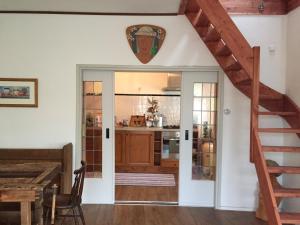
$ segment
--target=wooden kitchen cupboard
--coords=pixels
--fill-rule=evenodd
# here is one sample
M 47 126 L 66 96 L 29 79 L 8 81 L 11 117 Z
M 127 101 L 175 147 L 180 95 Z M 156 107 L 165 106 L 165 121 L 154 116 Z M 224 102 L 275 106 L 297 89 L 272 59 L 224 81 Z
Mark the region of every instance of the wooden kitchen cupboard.
M 125 155 L 125 136 L 123 131 L 116 131 L 115 134 L 115 161 L 116 165 L 121 166 L 126 164 Z
M 154 166 L 154 132 L 144 131 L 116 131 L 115 140 L 115 150 L 116 166 Z

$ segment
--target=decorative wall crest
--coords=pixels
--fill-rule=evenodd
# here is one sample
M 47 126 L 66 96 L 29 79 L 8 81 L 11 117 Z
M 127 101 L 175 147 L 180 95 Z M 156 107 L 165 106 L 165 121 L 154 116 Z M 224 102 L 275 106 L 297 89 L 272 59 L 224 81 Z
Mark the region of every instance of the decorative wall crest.
M 126 29 L 126 33 L 127 39 L 132 50 L 138 59 L 144 64 L 148 63 L 158 52 L 162 45 L 164 41 L 166 34 L 166 33 L 165 29 L 157 26 L 145 24 L 141 24 L 139 25 L 135 25 L 131 26 Z

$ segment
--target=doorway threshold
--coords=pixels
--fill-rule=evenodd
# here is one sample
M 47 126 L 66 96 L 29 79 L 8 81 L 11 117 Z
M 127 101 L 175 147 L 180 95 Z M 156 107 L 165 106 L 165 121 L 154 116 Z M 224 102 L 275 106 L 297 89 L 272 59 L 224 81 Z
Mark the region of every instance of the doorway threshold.
M 157 201 L 128 201 L 116 200 L 115 203 L 117 205 L 149 205 L 166 206 L 178 206 L 178 202 L 173 202 Z

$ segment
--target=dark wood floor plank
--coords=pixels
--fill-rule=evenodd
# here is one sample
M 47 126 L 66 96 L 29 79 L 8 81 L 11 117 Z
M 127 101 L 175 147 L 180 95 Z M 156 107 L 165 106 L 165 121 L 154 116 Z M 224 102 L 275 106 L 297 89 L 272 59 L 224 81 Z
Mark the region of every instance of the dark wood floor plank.
M 178 200 L 178 188 L 176 187 L 156 187 L 134 186 L 116 186 L 116 195 L 115 199 L 118 201 L 160 201 L 173 202 L 177 202 Z
M 86 225 L 267 225 L 266 223 L 255 218 L 255 214 L 251 212 L 222 211 L 211 208 L 188 207 L 168 206 L 140 205 L 84 205 L 83 209 L 86 221 Z M 20 221 L 18 213 L 0 212 L 0 225 L 19 225 Z M 73 225 L 74 221 L 69 219 L 64 222 L 64 225 Z

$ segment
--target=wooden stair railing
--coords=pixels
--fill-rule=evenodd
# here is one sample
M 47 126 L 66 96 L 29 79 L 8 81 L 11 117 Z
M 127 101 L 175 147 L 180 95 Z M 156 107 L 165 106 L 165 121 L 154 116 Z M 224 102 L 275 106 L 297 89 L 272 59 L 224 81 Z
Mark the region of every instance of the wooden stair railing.
M 260 190 L 262 194 L 266 211 L 268 216 L 268 221 L 269 225 L 281 225 L 280 217 L 279 212 L 277 206 L 275 195 L 273 194 L 274 192 L 268 171 L 265 158 L 263 154 L 261 149 L 261 145 L 258 134 L 257 130 L 253 129 L 253 149 L 255 162 L 255 166 L 260 186 Z
M 192 24 L 199 35 L 229 78 L 232 81 L 233 85 L 250 98 L 252 93 L 251 84 L 253 77 L 253 65 L 254 61 L 253 50 L 218 0 L 189 0 L 185 8 L 185 14 Z M 259 85 L 260 92 L 259 99 L 259 104 L 268 110 L 275 112 L 280 112 L 284 113 L 289 112 L 295 113 L 288 115 L 281 115 L 289 124 L 293 128 L 300 128 L 300 112 L 298 107 L 290 98 L 267 86 L 260 82 Z
M 300 153 L 300 147 L 280 146 L 262 146 L 258 135 L 262 132 L 274 133 L 292 133 L 297 134 L 300 138 L 300 109 L 288 96 L 284 95 L 265 85 L 259 81 L 260 61 L 260 47 L 251 48 L 247 41 L 238 29 L 218 0 L 183 0 L 188 3 L 181 8 L 196 30 L 200 37 L 214 56 L 235 87 L 251 99 L 250 161 L 254 163 L 256 169 L 261 190 L 268 218 L 269 225 L 280 225 L 288 223 L 296 224 L 300 223 L 300 213 L 285 213 L 279 212 L 276 201 L 276 197 L 287 198 L 300 197 L 300 189 L 285 188 L 273 189 L 272 183 L 269 174 L 277 173 L 300 174 L 300 167 L 281 166 L 275 167 L 268 167 L 265 160 L 264 152 L 278 152 L 287 153 L 296 152 Z M 259 116 L 280 116 L 288 122 L 291 128 L 259 128 L 258 119 Z M 270 111 L 259 112 L 259 104 Z
M 265 207 L 268 217 L 268 221 L 270 225 L 281 225 L 280 218 L 279 211 L 278 211 L 276 199 L 273 193 L 274 193 L 266 162 L 262 149 L 262 144 L 261 146 L 258 130 L 259 124 L 258 120 L 259 114 L 259 94 L 260 64 L 260 47 L 253 47 L 253 74 L 251 86 L 252 91 L 251 102 L 251 112 L 250 145 L 250 161 L 254 162 L 260 186 L 260 191 L 262 194 Z
M 197 2 L 200 8 L 197 14 L 202 14 L 209 15 L 209 20 L 212 25 L 214 30 L 219 34 L 220 34 L 222 39 L 226 45 L 234 54 L 235 59 L 236 59 L 241 67 L 245 70 L 247 74 L 252 75 L 253 67 L 252 68 L 253 62 L 253 52 L 251 47 L 246 40 L 227 13 L 223 13 L 225 9 L 220 5 L 219 1 L 203 0 L 197 0 Z M 199 21 L 199 17 L 195 17 L 194 23 Z

